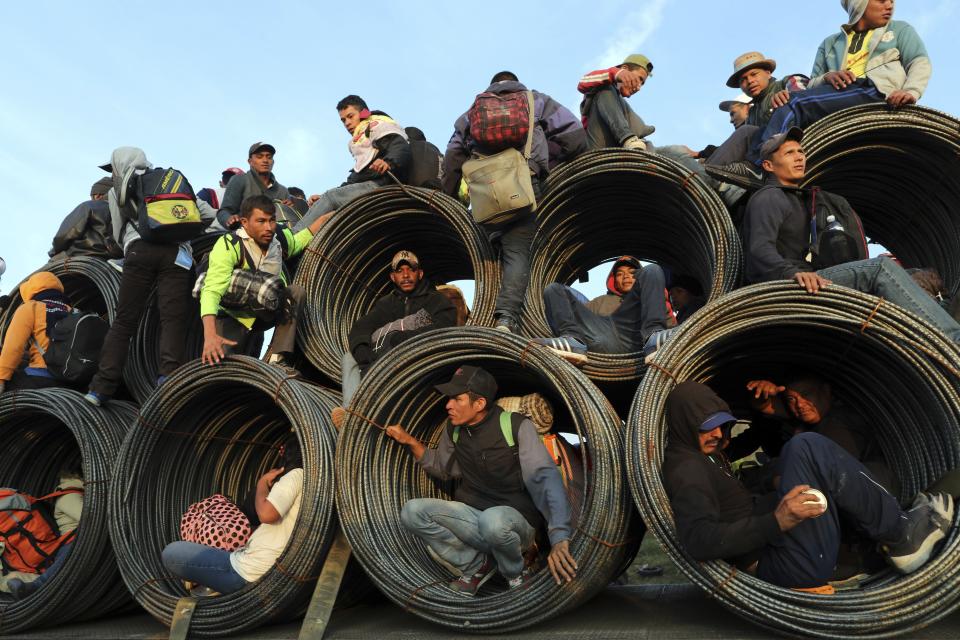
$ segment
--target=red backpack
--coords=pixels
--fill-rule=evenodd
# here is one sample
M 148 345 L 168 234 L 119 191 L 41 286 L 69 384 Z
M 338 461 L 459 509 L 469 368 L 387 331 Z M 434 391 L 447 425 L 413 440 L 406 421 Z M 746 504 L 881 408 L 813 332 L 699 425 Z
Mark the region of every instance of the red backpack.
M 197 543 L 231 552 L 244 546 L 251 535 L 251 527 L 248 519 L 237 505 L 221 494 L 216 494 L 188 507 L 181 520 L 180 527 L 181 540 Z
M 48 501 L 70 493 L 83 493 L 82 489 L 77 488 L 67 489 L 37 498 L 10 488 L 0 488 L 0 541 L 3 545 L 2 562 L 5 571 L 19 571 L 29 573 L 41 573 L 48 567 L 60 546 L 74 539 L 75 531 L 71 531 L 61 536 Z
M 509 148 L 521 148 L 525 144 L 529 129 L 532 124 L 533 116 L 530 112 L 528 91 L 503 94 L 485 92 L 477 95 L 468 113 L 470 135 L 485 153 L 494 153 Z

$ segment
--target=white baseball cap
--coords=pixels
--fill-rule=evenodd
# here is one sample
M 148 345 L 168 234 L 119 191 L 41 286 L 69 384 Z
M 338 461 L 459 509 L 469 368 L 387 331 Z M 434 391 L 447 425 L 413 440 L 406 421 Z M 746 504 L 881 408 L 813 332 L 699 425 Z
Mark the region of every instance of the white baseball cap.
M 753 101 L 750 97 L 743 93 L 740 93 L 737 97 L 732 100 L 723 101 L 719 105 L 719 109 L 724 112 L 727 113 L 733 105 L 737 103 L 742 104 L 749 104 Z

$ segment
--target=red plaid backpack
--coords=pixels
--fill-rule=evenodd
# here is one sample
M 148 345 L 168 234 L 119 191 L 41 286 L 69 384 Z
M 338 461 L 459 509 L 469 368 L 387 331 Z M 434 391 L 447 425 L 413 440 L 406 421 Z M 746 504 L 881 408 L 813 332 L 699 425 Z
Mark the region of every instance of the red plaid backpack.
M 188 507 L 181 520 L 180 527 L 181 540 L 197 543 L 231 552 L 240 548 L 246 544 L 251 534 L 251 527 L 248 519 L 237 505 L 221 494 L 216 494 Z
M 529 108 L 528 91 L 503 94 L 485 92 L 478 95 L 468 112 L 470 135 L 485 153 L 493 153 L 509 148 L 523 147 L 533 118 Z

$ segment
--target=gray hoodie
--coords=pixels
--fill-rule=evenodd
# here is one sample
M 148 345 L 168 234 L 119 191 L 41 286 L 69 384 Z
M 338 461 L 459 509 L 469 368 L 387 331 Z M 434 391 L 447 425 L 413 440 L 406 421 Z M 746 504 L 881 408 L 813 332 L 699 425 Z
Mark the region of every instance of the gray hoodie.
M 132 179 L 134 175 L 141 175 L 154 167 L 147 159 L 143 150 L 135 147 L 119 147 L 112 152 L 110 163 L 100 167 L 111 172 L 113 177 L 113 186 L 108 193 L 108 201 L 114 238 L 123 249 L 124 253 L 132 242 L 141 237 L 131 219 L 136 219 L 136 212 L 132 197 L 133 184 Z M 216 219 L 216 210 L 202 200 L 196 200 L 202 220 L 209 223 Z M 192 249 L 189 242 L 185 242 L 180 244 L 192 257 Z M 125 207 L 128 213 L 124 214 Z

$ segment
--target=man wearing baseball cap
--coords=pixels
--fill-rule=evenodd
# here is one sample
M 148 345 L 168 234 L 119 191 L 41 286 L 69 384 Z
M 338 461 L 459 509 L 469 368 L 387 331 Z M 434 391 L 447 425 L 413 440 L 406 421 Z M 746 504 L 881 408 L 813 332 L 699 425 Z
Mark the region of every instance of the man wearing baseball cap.
M 881 297 L 924 318 L 955 342 L 960 342 L 960 325 L 894 261 L 886 256 L 869 259 L 861 223 L 849 203 L 841 196 L 820 189 L 814 193 L 800 187 L 805 178 L 806 160 L 802 144 L 803 131 L 796 127 L 767 139 L 761 149 L 762 166 L 767 175 L 764 184 L 749 200 L 744 216 L 743 235 L 745 250 L 745 279 L 749 284 L 791 278 L 811 294 L 833 283 Z M 810 209 L 816 207 L 812 221 Z
M 229 229 L 239 224 L 239 215 L 242 202 L 251 195 L 263 195 L 274 201 L 290 205 L 290 197 L 286 187 L 278 182 L 272 172 L 276 150 L 274 146 L 266 142 L 258 141 L 249 146 L 248 157 L 249 171 L 244 173 L 237 168 L 231 168 L 224 171 L 222 184 L 226 187 L 221 199 L 217 220 L 224 228 Z M 226 177 L 228 173 L 234 174 L 230 178 Z
M 707 386 L 690 380 L 680 383 L 666 399 L 668 438 L 662 470 L 664 487 L 671 503 L 680 544 L 696 561 L 725 560 L 763 580 L 785 588 L 826 590 L 836 565 L 841 535 L 841 513 L 880 545 L 889 563 L 902 573 L 914 572 L 933 555 L 936 543 L 946 537 L 952 525 L 954 506 L 952 497 L 945 493 L 918 493 L 911 509 L 902 512 L 896 499 L 874 480 L 868 470 L 834 442 L 817 433 L 808 432 L 793 436 L 782 449 L 777 468 L 780 473 L 777 491 L 756 496 L 735 476 L 724 451 L 734 419 L 727 404 Z
M 534 550 L 537 530 L 545 525 L 551 547 L 547 561 L 557 585 L 575 579 L 577 564 L 570 552 L 571 510 L 559 471 L 542 443 L 532 422 L 522 414 L 505 412 L 495 404 L 498 385 L 491 374 L 478 366 L 460 365 L 448 382 L 435 387 L 446 399 L 448 418 L 436 449 L 429 448 L 399 425 L 387 426 L 387 435 L 407 447 L 425 472 L 440 479 L 460 479 L 453 501 L 422 497 L 405 502 L 400 517 L 405 528 L 425 542 L 432 558 L 459 577 L 448 584 L 452 590 L 472 597 L 498 570 L 512 590 L 521 587 L 532 577 L 525 564 L 525 553 Z
M 752 99 L 744 93 L 740 93 L 737 97 L 731 100 L 722 101 L 719 105 L 720 112 L 729 113 L 730 121 L 735 130 L 740 128 L 744 124 L 745 124 L 751 109 Z
M 406 340 L 430 330 L 457 326 L 457 311 L 447 297 L 436 290 L 433 284 L 425 278 L 419 259 L 411 250 L 401 250 L 394 255 L 390 263 L 389 277 L 394 286 L 388 293 L 377 300 L 369 312 L 356 320 L 353 324 L 348 337 L 348 349 L 342 356 L 342 379 L 343 407 L 348 406 L 367 368 L 391 349 Z M 338 407 L 331 412 L 334 423 L 339 428 L 345 416 L 345 409 Z
M 643 139 L 655 132 L 655 127 L 648 126 L 632 109 L 625 99 L 639 92 L 652 73 L 653 65 L 647 57 L 641 54 L 631 54 L 617 66 L 590 72 L 582 77 L 577 88 L 584 96 L 580 108 L 584 127 L 587 133 L 589 148 L 620 147 L 627 149 L 646 150 L 646 144 Z

